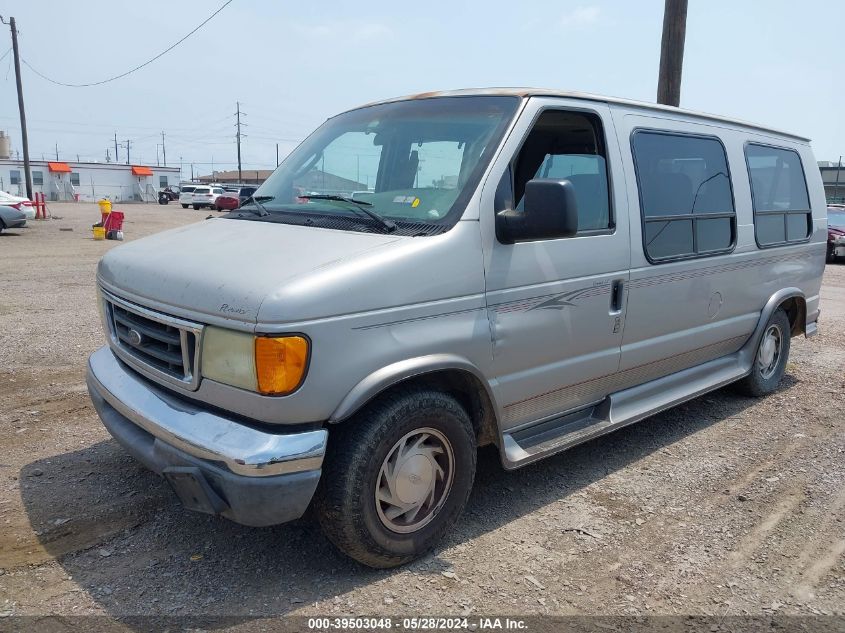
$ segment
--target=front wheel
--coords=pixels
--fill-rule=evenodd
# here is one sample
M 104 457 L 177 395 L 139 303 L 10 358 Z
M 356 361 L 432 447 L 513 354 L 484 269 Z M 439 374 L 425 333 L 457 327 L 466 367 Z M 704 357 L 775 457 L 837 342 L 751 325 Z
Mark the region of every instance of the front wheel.
M 766 395 L 776 390 L 784 374 L 790 350 L 791 324 L 783 308 L 778 308 L 769 320 L 760 339 L 750 375 L 737 383 L 738 388 L 746 395 L 757 397 Z
M 336 547 L 352 558 L 370 567 L 389 568 L 409 562 L 432 548 L 459 517 L 467 501 L 474 479 L 476 463 L 476 444 L 474 431 L 466 410 L 451 396 L 440 391 L 408 389 L 385 396 L 330 432 L 330 439 L 316 502 L 317 516 L 323 531 Z

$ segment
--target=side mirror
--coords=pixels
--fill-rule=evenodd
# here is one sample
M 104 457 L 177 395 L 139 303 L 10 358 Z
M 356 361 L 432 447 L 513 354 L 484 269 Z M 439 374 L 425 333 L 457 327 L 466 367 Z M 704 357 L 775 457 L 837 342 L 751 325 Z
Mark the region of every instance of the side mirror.
M 506 210 L 498 213 L 496 219 L 496 229 L 499 240 L 504 243 L 513 243 L 518 241 L 544 239 L 554 239 L 574 236 L 578 232 L 577 205 L 573 184 L 568 180 L 534 179 L 525 184 L 524 211 Z

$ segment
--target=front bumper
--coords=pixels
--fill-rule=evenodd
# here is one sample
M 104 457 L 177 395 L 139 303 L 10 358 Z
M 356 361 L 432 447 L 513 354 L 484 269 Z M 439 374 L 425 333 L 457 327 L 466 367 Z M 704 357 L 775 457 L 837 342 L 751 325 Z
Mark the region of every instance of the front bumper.
M 94 405 L 108 431 L 133 456 L 153 471 L 164 476 L 188 509 L 222 515 L 244 525 L 260 526 L 278 524 L 300 517 L 308 506 L 318 483 L 328 435 L 325 429 L 293 433 L 275 433 L 261 430 L 202 408 L 153 385 L 122 364 L 106 346 L 89 357 L 87 380 L 89 392 Z

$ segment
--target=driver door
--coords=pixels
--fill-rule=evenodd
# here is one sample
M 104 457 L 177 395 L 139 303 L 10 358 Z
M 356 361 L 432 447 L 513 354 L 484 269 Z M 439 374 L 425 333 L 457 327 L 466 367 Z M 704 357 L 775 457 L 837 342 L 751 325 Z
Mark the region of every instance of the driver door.
M 482 217 L 489 230 L 484 230 L 487 308 L 493 342 L 492 375 L 496 397 L 502 409 L 501 428 L 507 430 L 577 410 L 602 400 L 611 390 L 619 366 L 630 261 L 628 212 L 621 161 L 610 111 L 605 104 L 547 98 L 531 98 L 515 127 L 482 193 Z M 522 209 L 525 184 L 533 178 L 569 179 L 575 189 L 579 229 L 575 236 L 561 239 L 540 239 L 504 244 L 495 237 L 495 213 L 508 208 Z

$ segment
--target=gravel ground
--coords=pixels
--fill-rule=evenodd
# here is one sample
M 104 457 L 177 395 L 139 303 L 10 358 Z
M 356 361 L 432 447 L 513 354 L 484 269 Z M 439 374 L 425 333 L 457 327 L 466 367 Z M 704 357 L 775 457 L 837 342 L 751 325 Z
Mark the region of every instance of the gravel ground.
M 765 400 L 752 400 L 721 390 L 515 473 L 504 473 L 493 450 L 482 451 L 474 494 L 456 529 L 434 554 L 398 570 L 373 572 L 337 554 L 309 520 L 265 530 L 242 527 L 222 519 L 184 512 L 163 481 L 139 467 L 105 432 L 89 402 L 84 383 L 85 358 L 104 341 L 94 303 L 94 273 L 97 259 L 116 242 L 92 242 L 89 225 L 99 218 L 94 204 L 53 204 L 55 219 L 0 236 L 3 289 L 0 303 L 0 615 L 101 614 L 115 619 L 129 615 L 237 615 L 247 623 L 273 615 L 438 614 L 606 614 L 629 615 L 667 614 L 845 614 L 845 397 L 845 265 L 831 265 L 825 273 L 820 334 L 812 339 L 795 339 L 783 387 Z M 208 214 L 173 206 L 127 205 L 126 239 L 199 220 Z

